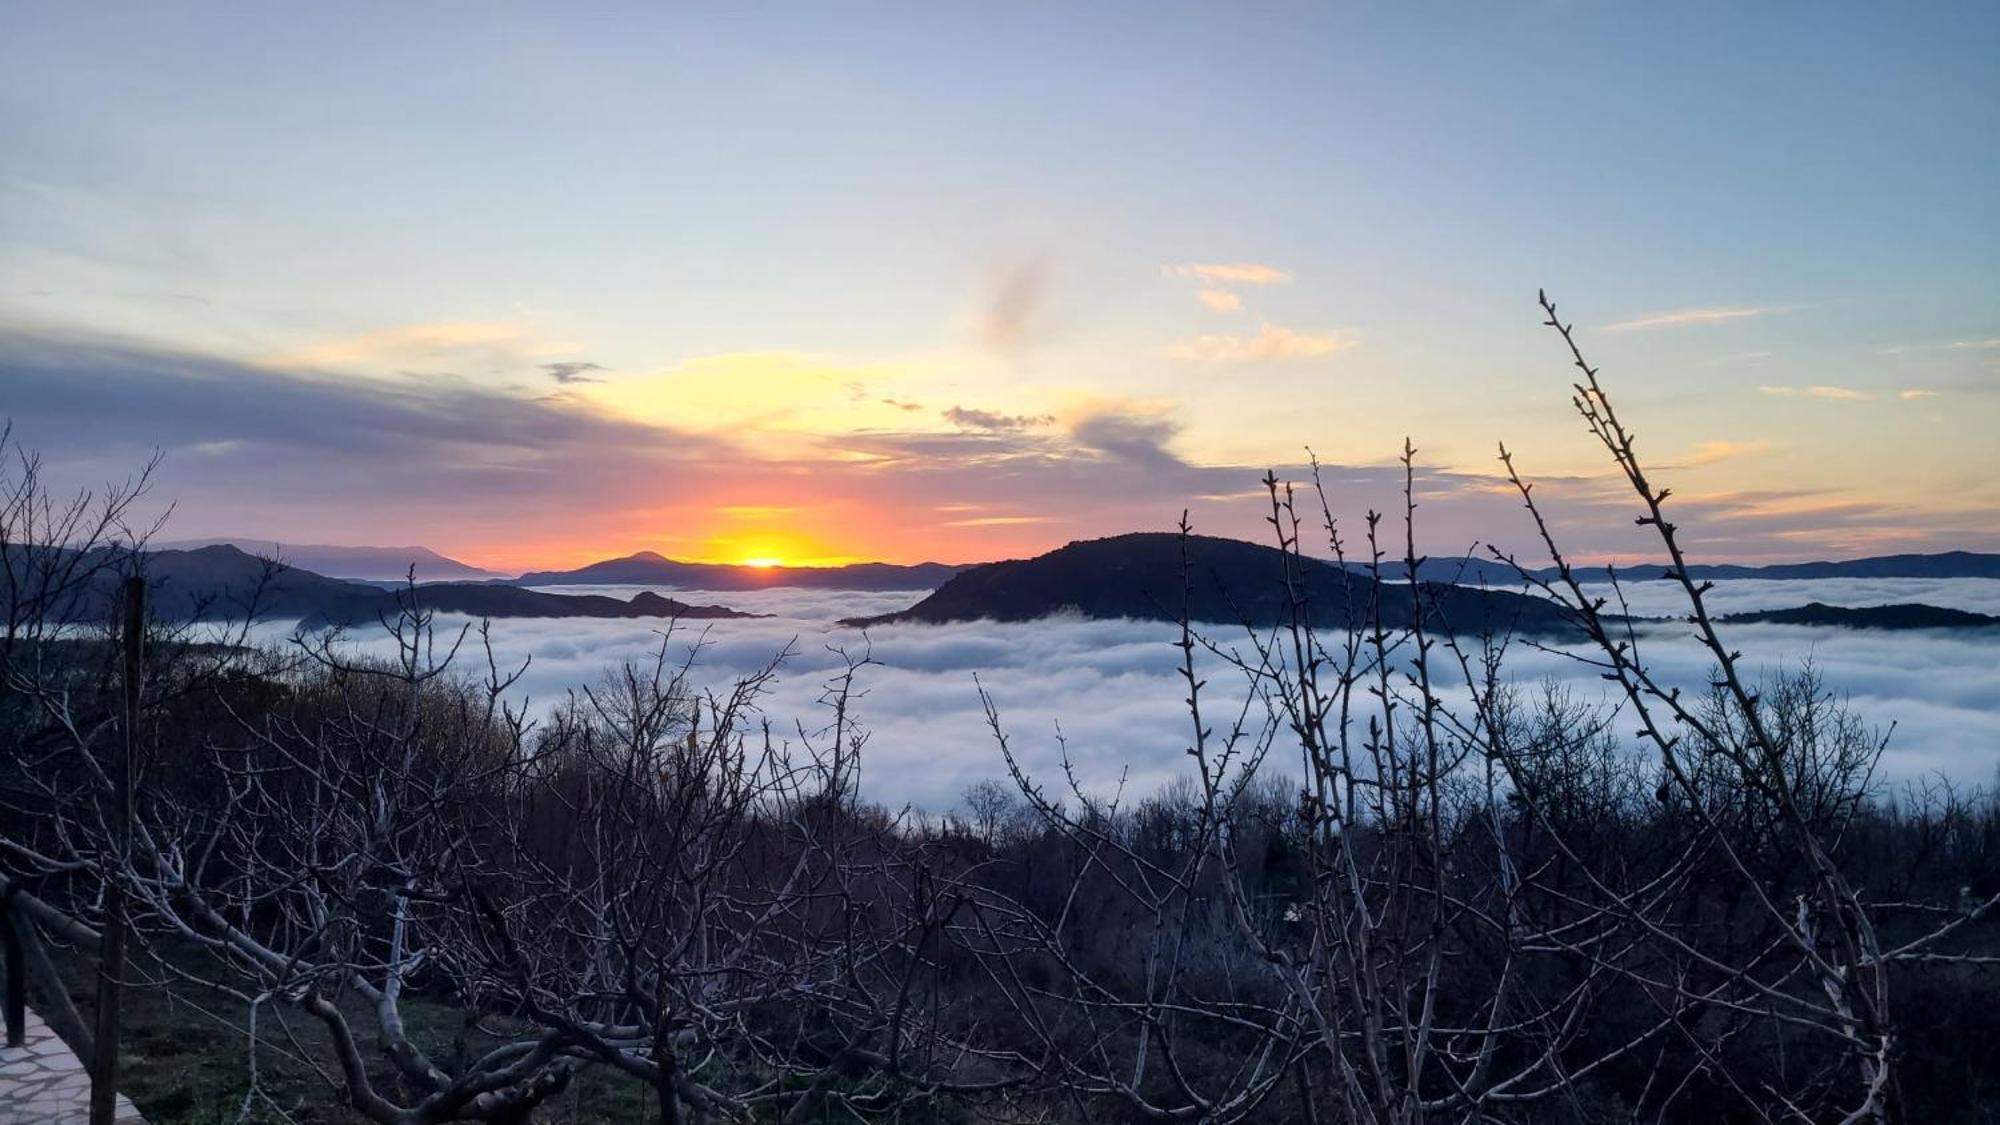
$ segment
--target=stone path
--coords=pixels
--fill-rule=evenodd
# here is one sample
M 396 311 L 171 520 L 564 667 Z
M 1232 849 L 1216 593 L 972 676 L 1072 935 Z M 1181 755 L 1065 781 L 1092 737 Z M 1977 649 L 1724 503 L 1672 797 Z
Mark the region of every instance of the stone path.
M 31 1008 L 26 1012 L 26 1036 L 23 1048 L 0 1047 L 0 1125 L 75 1125 L 88 1121 L 90 1086 L 88 1075 L 79 1059 Z M 117 1100 L 116 1122 L 120 1125 L 145 1125 L 144 1119 L 122 1094 Z

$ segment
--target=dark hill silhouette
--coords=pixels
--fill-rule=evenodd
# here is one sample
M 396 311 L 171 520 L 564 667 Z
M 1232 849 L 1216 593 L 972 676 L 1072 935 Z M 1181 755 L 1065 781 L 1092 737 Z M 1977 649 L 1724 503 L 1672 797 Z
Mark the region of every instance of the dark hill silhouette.
M 855 625 L 912 622 L 938 623 L 971 620 L 1024 621 L 1069 611 L 1097 618 L 1177 619 L 1183 604 L 1183 539 L 1175 533 L 1134 533 L 1103 539 L 1076 542 L 1033 559 L 986 564 L 963 572 L 911 608 L 898 613 L 847 621 Z M 1285 562 L 1275 548 L 1224 538 L 1191 535 L 1185 542 L 1188 556 L 1187 611 L 1192 619 L 1205 622 L 1268 625 L 1289 619 L 1290 601 L 1282 582 Z M 1511 593 L 1426 582 L 1423 593 L 1437 625 L 1465 632 L 1513 629 L 1541 632 L 1567 629 L 1567 617 L 1547 601 Z M 1372 580 L 1323 562 L 1307 560 L 1301 581 L 1314 623 L 1332 626 L 1359 621 L 1368 604 Z M 1393 628 L 1411 623 L 1412 592 L 1408 584 L 1384 582 L 1380 590 L 1383 618 Z
M 712 605 L 694 605 L 643 590 L 628 600 L 599 595 L 562 595 L 502 585 L 461 583 L 421 584 L 414 593 L 418 605 L 436 611 L 491 618 L 630 618 L 733 619 L 765 616 Z M 307 627 L 369 623 L 395 615 L 410 593 L 407 589 L 367 588 L 369 593 L 335 601 L 304 621 Z
M 1734 623 L 1766 623 L 1890 630 L 1984 627 L 2000 626 L 2000 617 L 1962 610 L 1912 603 L 1862 607 L 1838 607 L 1815 602 L 1800 607 L 1739 613 L 1725 616 L 1722 621 Z
M 762 567 L 677 561 L 649 550 L 626 556 L 602 561 L 572 570 L 530 572 L 512 580 L 511 584 L 525 586 L 612 584 L 642 584 L 718 590 L 749 590 L 782 587 L 879 591 L 898 590 L 933 590 L 965 567 L 929 562 L 909 565 L 866 563 L 832 567 Z
M 380 587 L 328 577 L 309 570 L 274 565 L 271 561 L 230 545 L 213 545 L 189 549 L 164 549 L 145 552 L 144 573 L 149 583 L 150 611 L 157 617 L 169 620 L 236 618 L 252 613 L 263 619 L 304 618 L 324 613 L 331 608 L 381 595 Z

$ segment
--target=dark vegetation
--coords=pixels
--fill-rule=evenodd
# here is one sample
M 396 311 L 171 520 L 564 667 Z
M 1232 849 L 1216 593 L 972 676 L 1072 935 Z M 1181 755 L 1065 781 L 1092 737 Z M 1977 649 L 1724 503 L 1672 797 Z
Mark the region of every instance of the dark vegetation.
M 1411 494 L 1398 518 L 1369 513 L 1351 543 L 1323 493 L 1267 478 L 1274 548 L 1241 561 L 1270 568 L 1247 625 L 1200 629 L 1204 571 L 1237 550 L 1184 533 L 1147 542 L 1178 583 L 1147 592 L 1180 621 L 1189 763 L 1177 786 L 1124 798 L 1022 773 L 1003 717 L 989 704 L 992 740 L 1009 779 L 977 787 L 943 819 L 870 807 L 856 790 L 867 736 L 855 713 L 865 648 L 828 685 L 822 717 L 780 729 L 756 705 L 776 668 L 712 690 L 665 639 L 655 661 L 616 668 L 539 723 L 517 714 L 477 627 L 442 628 L 422 586 L 402 592 L 386 656 L 366 659 L 334 632 L 259 651 L 234 620 L 159 617 L 149 632 L 137 725 L 137 830 L 121 845 L 106 779 L 121 740 L 115 643 L 100 623 L 54 611 L 78 590 L 148 565 L 128 488 L 66 504 L 47 495 L 32 457 L 12 460 L 0 503 L 8 618 L 0 654 L 0 870 L 6 889 L 97 925 L 110 891 L 131 900 L 145 988 L 131 1010 L 134 1092 L 160 1119 L 461 1120 L 1253 1122 L 1989 1121 L 1999 1084 L 2000 808 L 1992 794 L 1879 784 L 1880 739 L 1805 670 L 1762 683 L 1745 680 L 1681 554 L 1671 517 L 1602 388 L 1547 305 L 1578 369 L 1576 409 L 1631 486 L 1640 521 L 1656 531 L 1714 666 L 1708 691 L 1682 693 L 1640 662 L 1633 625 L 1583 590 L 1508 453 L 1501 456 L 1557 571 L 1519 575 L 1621 697 L 1608 709 L 1505 677 L 1507 654 L 1526 640 L 1514 609 L 1469 620 L 1447 587 L 1386 582 L 1391 566 L 1419 573 Z M 1306 537 L 1322 537 L 1336 567 L 1306 557 Z

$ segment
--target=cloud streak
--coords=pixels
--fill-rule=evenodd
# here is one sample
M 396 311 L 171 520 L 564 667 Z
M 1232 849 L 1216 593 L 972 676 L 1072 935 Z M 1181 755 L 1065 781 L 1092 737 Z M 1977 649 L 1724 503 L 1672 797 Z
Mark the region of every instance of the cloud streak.
M 441 321 L 360 332 L 336 337 L 270 357 L 272 366 L 339 369 L 362 369 L 443 363 L 501 369 L 524 365 L 534 350 L 523 326 L 508 322 L 464 321 Z
M 1765 452 L 1774 448 L 1772 441 L 1760 440 L 1745 441 L 1713 440 L 1698 442 L 1684 460 L 1687 465 L 1706 465 Z
M 1287 270 L 1267 264 L 1241 262 L 1237 263 L 1191 263 L 1166 266 L 1164 271 L 1170 276 L 1221 285 L 1265 286 L 1287 284 L 1292 280 L 1292 274 Z
M 1603 326 L 1606 331 L 1636 331 L 1718 324 L 1754 318 L 1776 310 L 1768 306 L 1726 305 L 1685 308 L 1644 314 Z
M 1166 347 L 1165 354 L 1170 358 L 1190 362 L 1216 364 L 1249 363 L 1323 357 L 1355 346 L 1356 342 L 1352 337 L 1339 333 L 1303 333 L 1287 327 L 1267 323 L 1253 336 L 1206 334 Z
M 1978 351 L 2000 349 L 2000 338 L 1961 340 L 1937 344 L 1919 344 L 1901 345 L 1879 349 L 1881 354 L 1894 355 L 1937 350 L 1950 351 Z
M 1845 387 L 1829 385 L 1816 385 L 1804 387 L 1764 385 L 1757 387 L 1760 393 L 1773 397 L 1805 397 L 1841 401 L 1863 401 L 1871 397 L 1868 393 Z

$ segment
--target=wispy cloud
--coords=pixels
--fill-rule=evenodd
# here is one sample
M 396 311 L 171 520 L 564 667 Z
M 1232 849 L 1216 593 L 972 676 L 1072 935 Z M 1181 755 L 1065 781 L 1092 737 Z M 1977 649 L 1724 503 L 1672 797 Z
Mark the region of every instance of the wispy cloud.
M 943 526 L 966 528 L 1023 526 L 1051 522 L 1051 518 L 1046 516 L 1016 516 L 987 516 L 945 521 Z
M 1759 439 L 1746 441 L 1716 440 L 1698 442 L 1687 456 L 1684 463 L 1688 465 L 1704 465 L 1769 451 L 1775 446 L 1768 440 Z
M 1989 339 L 1969 339 L 1936 344 L 1919 344 L 1901 345 L 1879 349 L 1880 354 L 1889 355 L 1938 350 L 1959 351 L 2000 349 L 2000 337 Z
M 1166 347 L 1165 354 L 1171 358 L 1202 363 L 1239 363 L 1321 357 L 1355 346 L 1354 338 L 1338 333 L 1302 333 L 1287 327 L 1267 323 L 1253 336 L 1206 334 Z
M 1048 287 L 1048 270 L 1045 260 L 1038 258 L 1012 268 L 999 279 L 979 326 L 981 343 L 998 352 L 1012 350 L 1025 342 L 1046 299 Z
M 1776 310 L 1767 306 L 1731 305 L 1695 307 L 1644 314 L 1604 326 L 1606 331 L 1628 331 L 1682 327 L 1729 322 L 1753 318 Z
M 1217 312 L 1226 312 L 1239 310 L 1242 306 L 1242 299 L 1238 294 L 1224 289 L 1207 288 L 1200 291 L 1198 297 L 1202 304 Z
M 577 361 L 549 363 L 541 365 L 542 370 L 547 371 L 557 384 L 594 383 L 603 381 L 593 377 L 588 373 L 607 370 L 603 366 L 593 362 Z
M 1049 425 L 1056 419 L 1049 415 L 1009 415 L 973 408 L 966 408 L 955 405 L 941 412 L 945 419 L 965 429 L 993 432 L 1014 432 Z
M 1260 286 L 1284 284 L 1293 280 L 1290 271 L 1271 265 L 1258 263 L 1188 263 L 1167 266 L 1164 271 L 1170 276 L 1220 285 L 1230 284 Z
M 1762 394 L 1775 397 L 1807 397 L 1834 400 L 1856 401 L 1870 399 L 1872 396 L 1864 392 L 1840 386 L 1820 385 L 1802 387 L 1764 385 L 1757 388 Z
M 1914 388 L 1901 390 L 1897 396 L 1903 400 L 1917 400 L 1938 397 L 1939 392 L 1927 389 Z
M 1726 366 L 1737 365 L 1753 367 L 1762 366 L 1775 355 L 1771 351 L 1750 351 L 1717 357 L 1707 362 L 1713 366 Z
M 508 355 L 520 351 L 527 335 L 519 325 L 502 322 L 462 322 L 454 321 L 408 325 L 335 337 L 267 359 L 272 365 L 283 367 L 346 367 L 379 364 L 403 364 L 463 356 L 468 351 L 497 352 Z

